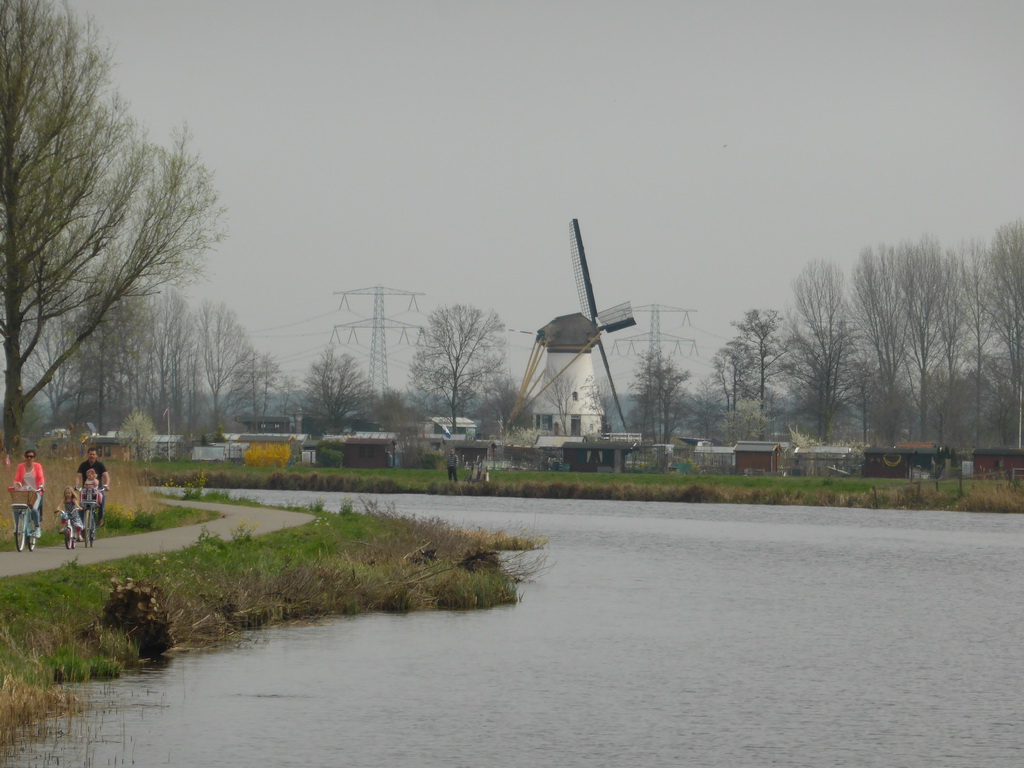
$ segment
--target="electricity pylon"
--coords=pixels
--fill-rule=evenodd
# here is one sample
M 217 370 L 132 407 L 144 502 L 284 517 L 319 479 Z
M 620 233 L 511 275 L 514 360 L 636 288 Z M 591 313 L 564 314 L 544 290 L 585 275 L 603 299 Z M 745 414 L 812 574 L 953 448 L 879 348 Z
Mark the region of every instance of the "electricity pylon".
M 613 351 L 618 353 L 620 344 L 624 345 L 626 351 L 621 354 L 632 355 L 637 354 L 636 345 L 648 344 L 658 346 L 659 350 L 664 351 L 663 345 L 670 344 L 674 347 L 673 354 L 689 356 L 698 353 L 695 339 L 681 337 L 661 332 L 660 315 L 663 312 L 684 313 L 684 324 L 689 323 L 689 314 L 692 310 L 656 304 L 633 307 L 634 313 L 651 312 L 651 329 L 648 333 L 617 339 L 614 343 Z M 688 347 L 688 352 L 683 351 L 683 347 Z
M 410 297 L 407 311 L 414 309 L 419 312 L 415 297 L 425 294 L 378 286 L 354 290 L 334 292 L 342 296 L 339 308 L 349 308 L 348 297 L 352 295 L 372 295 L 374 299 L 373 319 L 335 325 L 332 335 L 332 341 L 336 338 L 340 341 L 339 329 L 346 329 L 349 333 L 349 342 L 355 339 L 358 344 L 357 330 L 368 328 L 372 329 L 370 356 L 370 383 L 373 390 L 382 394 L 388 390 L 387 342 L 385 331 L 389 329 L 400 329 L 399 342 L 405 341 L 409 344 L 409 332 L 414 330 L 419 334 L 422 330 L 421 326 L 387 318 L 385 314 L 385 305 L 384 296 L 389 295 L 401 295 Z

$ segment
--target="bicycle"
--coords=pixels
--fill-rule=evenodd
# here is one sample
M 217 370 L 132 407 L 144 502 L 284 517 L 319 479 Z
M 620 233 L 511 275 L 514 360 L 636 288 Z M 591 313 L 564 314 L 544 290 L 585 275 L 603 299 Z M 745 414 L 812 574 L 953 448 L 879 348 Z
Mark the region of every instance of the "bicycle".
M 94 546 L 98 524 L 97 517 L 99 505 L 99 493 L 106 490 L 105 486 L 100 488 L 75 488 L 81 495 L 80 505 L 84 529 L 85 546 L 90 547 Z
M 17 551 L 22 552 L 28 546 L 29 551 L 34 551 L 36 544 L 36 539 L 33 535 L 34 531 L 29 529 L 29 512 L 36 503 L 37 492 L 28 490 L 9 488 L 14 526 L 14 537 Z
M 65 547 L 70 550 L 76 548 L 77 534 L 72 523 L 71 518 L 67 511 L 60 510 L 61 529 L 61 533 L 63 533 L 65 538 Z

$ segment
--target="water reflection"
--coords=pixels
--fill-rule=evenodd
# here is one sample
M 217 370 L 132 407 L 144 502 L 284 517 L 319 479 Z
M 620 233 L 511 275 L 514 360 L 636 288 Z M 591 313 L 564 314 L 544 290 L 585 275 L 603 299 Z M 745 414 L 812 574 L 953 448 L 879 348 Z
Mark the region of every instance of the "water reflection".
M 92 689 L 103 707 L 64 735 L 23 754 L 18 765 L 150 765 L 545 766 L 685 765 L 692 766 L 1018 766 L 1021 762 L 1020 713 L 1024 698 L 1017 684 L 1024 662 L 1020 644 L 1024 518 L 940 513 L 400 496 L 393 499 L 400 510 L 485 527 L 525 527 L 550 537 L 549 572 L 524 588 L 520 605 L 481 612 L 370 616 L 260 632 L 245 647 L 177 657 L 169 665 Z M 323 496 L 329 508 L 341 506 L 338 494 L 265 494 L 266 501 L 297 503 Z

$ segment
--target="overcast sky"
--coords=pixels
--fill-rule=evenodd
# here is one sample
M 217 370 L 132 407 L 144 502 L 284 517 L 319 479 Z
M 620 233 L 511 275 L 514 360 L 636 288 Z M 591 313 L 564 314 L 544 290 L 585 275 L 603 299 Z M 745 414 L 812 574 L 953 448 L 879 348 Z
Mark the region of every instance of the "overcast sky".
M 206 279 L 189 294 L 228 302 L 262 350 L 276 354 L 285 369 L 300 373 L 331 339 L 333 326 L 372 317 L 372 296 L 353 297 L 344 311 L 335 293 L 380 285 L 423 294 L 414 313 L 400 296 L 385 302 L 389 317 L 418 324 L 438 305 L 462 302 L 497 311 L 510 328 L 536 330 L 558 315 L 579 311 L 568 246 L 570 220 L 579 218 L 599 309 L 627 300 L 690 309 L 692 325 L 680 327 L 683 314 L 661 314 L 661 331 L 697 340 L 698 355 L 681 361 L 698 379 L 710 372 L 709 360 L 747 308 L 786 308 L 792 280 L 811 259 L 835 260 L 847 272 L 863 247 L 934 235 L 947 247 L 973 237 L 989 240 L 998 227 L 1024 216 L 1024 3 L 984 1 L 700 2 L 468 2 L 157 0 L 69 0 L 74 11 L 92 15 L 115 52 L 114 82 L 154 141 L 167 144 L 172 128 L 187 124 L 228 210 L 229 237 L 210 256 Z M 390 333 L 389 384 L 404 387 L 410 355 Z M 509 333 L 513 374 L 520 377 L 532 337 Z M 613 356 L 618 388 L 625 390 L 635 362 Z M 606 340 L 647 333 L 650 313 L 637 313 L 640 324 Z M 352 351 L 368 356 L 371 332 L 364 330 Z

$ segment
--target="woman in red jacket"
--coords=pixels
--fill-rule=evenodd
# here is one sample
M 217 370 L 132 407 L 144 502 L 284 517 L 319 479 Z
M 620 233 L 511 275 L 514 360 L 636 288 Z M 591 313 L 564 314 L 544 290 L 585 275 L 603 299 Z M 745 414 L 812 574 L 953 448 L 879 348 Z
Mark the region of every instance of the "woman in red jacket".
M 25 461 L 16 468 L 14 480 L 14 488 L 36 491 L 36 500 L 30 511 L 29 519 L 33 537 L 38 539 L 41 535 L 41 513 L 44 483 L 44 473 L 42 465 L 35 461 L 36 452 L 32 447 L 25 451 Z

